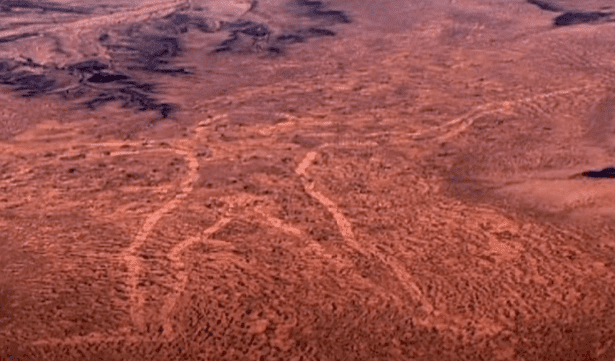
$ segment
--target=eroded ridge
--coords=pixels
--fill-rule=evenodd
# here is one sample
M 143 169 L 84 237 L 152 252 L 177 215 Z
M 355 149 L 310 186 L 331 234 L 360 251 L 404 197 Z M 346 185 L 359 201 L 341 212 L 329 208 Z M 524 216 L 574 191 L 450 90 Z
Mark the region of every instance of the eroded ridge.
M 139 256 L 139 248 L 145 244 L 150 234 L 159 220 L 166 214 L 177 208 L 182 201 L 192 190 L 195 182 L 198 178 L 198 159 L 190 151 L 178 149 L 173 149 L 174 152 L 184 157 L 187 161 L 188 172 L 180 185 L 178 194 L 173 199 L 151 214 L 147 217 L 131 245 L 123 252 L 121 256 L 127 268 L 128 287 L 130 296 L 131 319 L 135 328 L 140 332 L 146 331 L 146 325 L 144 315 L 144 308 L 145 295 L 139 286 L 140 277 L 143 269 L 141 256 Z
M 383 264 L 388 266 L 406 290 L 427 314 L 433 312 L 433 307 L 423 294 L 401 263 L 392 258 L 385 258 L 374 246 L 358 242 L 352 229 L 352 224 L 339 208 L 336 203 L 315 189 L 314 181 L 307 177 L 307 171 L 310 165 L 316 160 L 318 153 L 310 150 L 299 164 L 295 171 L 301 177 L 305 192 L 322 204 L 333 216 L 339 230 L 343 238 L 347 245 L 356 251 L 365 255 L 370 255 L 375 257 Z

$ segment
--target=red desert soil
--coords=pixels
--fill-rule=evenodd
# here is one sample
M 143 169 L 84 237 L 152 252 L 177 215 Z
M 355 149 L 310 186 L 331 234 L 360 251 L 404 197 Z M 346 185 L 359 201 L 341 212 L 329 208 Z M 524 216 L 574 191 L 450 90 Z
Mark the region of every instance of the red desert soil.
M 0 113 L 0 361 L 9 360 L 426 360 L 615 360 L 615 180 L 606 169 L 615 165 L 615 29 L 610 2 L 492 0 L 242 1 L 110 2 L 106 5 L 70 2 L 0 2 Z

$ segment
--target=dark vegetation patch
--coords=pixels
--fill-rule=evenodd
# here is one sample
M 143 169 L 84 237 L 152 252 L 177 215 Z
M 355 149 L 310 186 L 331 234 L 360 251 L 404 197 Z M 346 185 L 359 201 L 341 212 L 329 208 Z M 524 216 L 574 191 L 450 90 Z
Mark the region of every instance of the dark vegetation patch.
M 257 38 L 268 37 L 271 32 L 268 27 L 263 24 L 250 24 L 240 30 L 239 31 L 239 32 Z
M 230 32 L 229 37 L 223 41 L 214 49 L 214 53 L 229 52 L 233 51 L 238 52 L 248 52 L 254 50 L 268 49 L 271 31 L 266 25 L 249 21 L 240 21 L 236 22 L 223 22 L 220 28 L 229 32 Z
M 125 108 L 135 108 L 141 111 L 158 111 L 163 118 L 168 117 L 175 108 L 173 105 L 159 102 L 150 94 L 137 90 L 130 86 L 126 86 L 121 88 L 98 93 L 94 98 L 84 103 L 87 108 L 91 110 L 94 110 L 103 105 L 108 103 L 117 101 L 121 103 L 121 106 Z
M 541 10 L 553 12 L 560 12 L 564 10 L 560 7 L 556 5 L 552 4 L 547 1 L 537 0 L 527 0 L 528 3 L 539 7 Z
M 153 70 L 165 66 L 170 62 L 171 58 L 177 57 L 181 52 L 181 50 L 178 37 L 153 36 L 149 36 L 134 44 L 134 49 L 136 50 L 133 59 L 134 60 L 143 65 L 143 69 L 149 69 Z
M 216 24 L 205 18 L 183 13 L 174 13 L 162 19 L 147 23 L 142 27 L 133 27 L 126 30 L 121 38 L 116 40 L 110 38 L 107 34 L 103 34 L 99 40 L 108 48 L 113 57 L 119 59 L 123 69 L 156 74 L 179 75 L 188 75 L 194 73 L 190 69 L 173 65 L 176 58 L 182 55 L 183 51 L 180 35 L 194 29 L 207 32 L 216 31 Z M 174 110 L 175 106 L 157 100 L 154 84 L 136 81 L 133 77 L 124 73 L 111 71 L 109 66 L 96 60 L 90 60 L 70 66 L 71 70 L 81 72 L 85 87 L 89 84 L 104 85 L 104 91 L 97 89 L 94 97 L 84 103 L 88 109 L 95 109 L 104 104 L 111 102 L 120 102 L 123 107 L 130 108 L 135 108 L 141 111 L 158 111 L 164 119 Z
M 62 98 L 63 99 L 68 101 L 80 99 L 86 96 L 87 94 L 87 89 L 84 87 L 74 87 L 76 88 L 71 88 L 63 90 L 58 93 Z
M 333 23 L 351 23 L 351 19 L 345 12 L 338 10 L 331 10 L 327 9 L 323 2 L 318 0 L 297 0 L 298 5 L 305 9 L 305 15 L 314 18 L 322 19 L 328 22 Z
M 156 32 L 146 34 L 138 29 L 131 29 L 126 32 L 126 36 L 123 41 L 112 42 L 107 36 L 103 43 L 115 57 L 122 59 L 123 67 L 128 70 L 133 70 L 151 73 L 173 75 L 186 75 L 194 73 L 187 68 L 174 66 L 173 61 L 184 52 L 178 35 L 196 24 L 202 27 L 207 25 L 204 19 L 196 19 L 186 14 L 179 13 L 171 15 L 152 25 Z M 153 84 L 140 82 L 125 74 L 101 70 L 108 70 L 108 66 L 102 66 L 98 61 L 91 61 L 73 66 L 83 72 L 92 74 L 86 77 L 88 83 L 105 84 L 105 91 L 98 91 L 93 98 L 84 103 L 88 109 L 95 109 L 104 104 L 111 102 L 120 102 L 122 107 L 135 108 L 141 111 L 158 111 L 163 118 L 167 118 L 176 107 L 171 104 L 160 102 L 156 99 L 155 88 Z
M 45 75 L 31 72 L 26 70 L 22 70 L 19 64 L 13 63 L 6 61 L 0 61 L 0 84 L 7 85 L 11 87 L 13 91 L 17 92 L 21 97 L 31 97 L 43 94 L 53 90 L 56 82 L 52 79 L 47 78 Z
M 112 44 L 107 47 L 111 50 L 128 57 L 126 68 L 130 70 L 136 70 L 161 74 L 169 74 L 173 75 L 182 74 L 191 74 L 193 72 L 183 67 L 176 67 L 172 65 L 173 59 L 182 54 L 182 49 L 179 38 L 174 36 L 152 35 L 137 37 L 125 43 L 119 44 Z
M 110 68 L 109 66 L 97 60 L 88 60 L 81 62 L 77 63 L 67 66 L 67 69 L 71 71 L 90 72 L 96 72 Z
M 318 28 L 312 28 L 308 29 L 308 34 L 318 37 L 323 36 L 335 36 L 336 34 L 335 32 L 328 29 Z
M 126 69 L 133 70 L 138 70 L 150 72 L 154 73 L 174 75 L 181 74 L 186 75 L 193 74 L 192 70 L 182 67 L 153 67 L 135 66 L 131 66 Z
M 20 65 L 26 66 L 32 68 L 45 68 L 47 67 L 41 64 L 37 63 L 36 63 L 30 58 L 26 58 L 26 60 L 24 61 L 18 61 L 17 63 Z
M 567 12 L 555 18 L 553 22 L 554 26 L 568 26 L 580 24 L 585 23 L 591 23 L 596 22 L 608 16 L 608 13 L 600 12 Z
M 581 173 L 582 176 L 590 178 L 615 178 L 615 168 L 610 167 L 597 171 L 588 171 Z
M 5 43 L 12 42 L 17 40 L 26 38 L 36 36 L 39 34 L 37 33 L 25 33 L 21 34 L 13 35 L 10 36 L 0 37 L 0 43 Z
M 166 30 L 164 27 L 166 24 L 167 28 L 170 28 L 181 34 L 188 32 L 191 24 L 191 18 L 189 15 L 181 13 L 175 13 L 177 14 L 172 14 L 167 17 L 168 22 L 165 24 L 159 24 L 163 26 L 162 29 Z
M 176 107 L 158 100 L 154 84 L 137 81 L 134 75 L 112 70 L 111 64 L 97 59 L 90 59 L 70 64 L 61 68 L 48 69 L 44 66 L 30 62 L 0 59 L 0 83 L 6 86 L 23 97 L 29 97 L 53 93 L 69 101 L 81 99 L 81 104 L 87 108 L 93 110 L 110 102 L 119 102 L 123 107 L 136 109 L 142 111 L 157 111 L 163 118 L 168 116 Z M 206 18 L 182 13 L 177 13 L 160 20 L 156 20 L 126 29 L 120 37 L 114 39 L 107 33 L 101 34 L 98 39 L 102 45 L 108 48 L 114 60 L 122 69 L 176 76 L 192 74 L 190 69 L 174 65 L 174 60 L 182 54 L 182 46 L 179 36 L 191 29 L 207 32 L 218 31 L 218 24 Z M 41 10 L 64 10 L 63 5 L 52 5 L 36 1 L 8 1 L 0 0 L 0 4 L 6 10 L 18 8 Z M 265 25 L 245 22 L 237 25 L 235 30 L 247 36 L 258 37 L 268 36 L 269 30 Z M 62 72 L 74 78 L 75 85 L 58 89 L 53 75 Z M 0 42 L 8 42 L 37 34 L 22 34 L 14 36 L 0 38 Z M 272 46 L 270 52 L 275 53 L 276 49 Z
M 45 75 L 39 74 L 33 74 L 25 72 L 14 77 L 12 81 L 16 92 L 20 93 L 21 96 L 26 97 L 30 97 L 34 96 L 41 95 L 48 92 L 53 89 L 56 82 L 52 79 L 47 78 Z
M 159 25 L 163 29 L 175 28 L 176 32 L 181 33 L 187 33 L 192 29 L 196 29 L 202 32 L 209 33 L 214 32 L 218 30 L 216 24 L 208 18 L 181 13 L 175 13 L 166 17 Z
M 1 77 L 5 74 L 13 70 L 16 66 L 7 61 L 0 61 L 0 79 L 2 79 Z
M 276 41 L 279 43 L 283 44 L 287 44 L 300 43 L 305 41 L 305 37 L 302 36 L 297 34 L 284 34 L 276 37 Z
M 297 30 L 293 33 L 283 34 L 276 36 L 271 36 L 271 32 L 264 24 L 246 24 L 246 28 L 236 28 L 231 30 L 231 34 L 214 49 L 214 53 L 231 52 L 247 52 L 266 49 L 270 53 L 281 54 L 283 51 L 284 46 L 292 44 L 302 43 L 310 38 L 323 37 L 330 37 L 338 35 L 335 31 L 329 29 L 318 27 L 313 27 Z
M 155 86 L 150 83 L 144 83 L 136 81 L 126 74 L 118 73 L 107 71 L 110 67 L 106 64 L 94 59 L 68 65 L 66 69 L 78 74 L 86 81 L 82 81 L 83 86 L 73 89 L 64 91 L 60 94 L 66 99 L 76 99 L 90 96 L 90 99 L 82 103 L 87 109 L 94 110 L 105 104 L 112 102 L 120 102 L 122 107 L 129 108 L 135 108 L 140 111 L 158 111 L 163 118 L 168 117 L 175 107 L 170 104 L 162 103 L 156 100 L 155 95 Z M 97 90 L 88 84 L 105 85 L 105 91 Z M 92 91 L 95 91 L 94 95 L 92 95 Z
M 116 73 L 98 72 L 93 75 L 87 79 L 88 82 L 93 83 L 108 83 L 120 81 L 129 79 L 129 77 L 123 74 Z
M 127 29 L 121 38 L 115 41 L 106 35 L 101 42 L 115 58 L 118 58 L 125 68 L 129 69 L 153 72 L 155 73 L 184 74 L 192 73 L 184 68 L 175 67 L 171 65 L 174 59 L 181 55 L 183 51 L 180 39 L 181 28 L 179 31 L 175 23 L 179 23 L 183 27 L 183 22 L 189 20 L 180 14 L 176 14 L 173 17 L 164 19 L 160 21 L 147 24 L 146 30 L 136 27 Z
M 197 29 L 202 32 L 207 33 L 209 33 L 217 31 L 216 24 L 204 18 L 193 18 L 192 21 L 192 25 Z
M 350 17 L 342 11 L 328 9 L 323 1 L 296 0 L 299 16 L 308 17 L 318 21 L 316 26 L 297 28 L 289 33 L 281 34 L 275 34 L 266 24 L 243 20 L 231 22 L 224 22 L 220 23 L 220 29 L 229 32 L 229 36 L 214 49 L 213 53 L 237 52 L 242 53 L 248 53 L 256 51 L 266 51 L 271 54 L 280 54 L 284 52 L 284 46 L 304 42 L 310 38 L 335 36 L 336 32 L 325 27 L 332 25 L 352 23 Z
M 336 32 L 325 27 L 337 23 L 349 23 L 350 19 L 343 11 L 329 10 L 322 1 L 296 0 L 301 10 L 301 16 L 307 16 L 319 20 L 318 26 L 298 28 L 288 33 L 275 36 L 272 30 L 267 24 L 253 21 L 239 20 L 219 23 L 200 15 L 182 12 L 171 14 L 165 18 L 126 28 L 122 35 L 117 38 L 103 32 L 98 38 L 102 45 L 107 47 L 116 64 L 125 70 L 177 76 L 194 74 L 192 70 L 186 67 L 176 66 L 176 60 L 183 52 L 180 35 L 193 29 L 204 32 L 227 31 L 230 35 L 214 49 L 215 53 L 227 52 L 250 53 L 255 51 L 276 56 L 284 53 L 284 47 L 290 44 L 301 43 L 310 38 L 335 36 Z M 173 111 L 174 106 L 158 101 L 153 84 L 136 81 L 134 75 L 113 70 L 110 64 L 97 59 L 88 59 L 48 72 L 44 68 L 34 71 L 35 64 L 22 64 L 15 61 L 8 63 L 0 63 L 0 84 L 8 85 L 16 92 L 25 97 L 35 96 L 53 92 L 66 100 L 83 99 L 81 104 L 92 110 L 110 102 L 119 102 L 123 107 L 134 108 L 143 111 L 157 111 L 165 118 Z M 50 10 L 69 8 L 64 6 L 26 0 L 0 1 L 6 9 L 18 8 Z M 52 74 L 59 70 L 70 73 L 79 84 L 59 90 Z M 6 42 L 37 34 L 24 34 L 19 36 L 0 38 L 0 42 Z

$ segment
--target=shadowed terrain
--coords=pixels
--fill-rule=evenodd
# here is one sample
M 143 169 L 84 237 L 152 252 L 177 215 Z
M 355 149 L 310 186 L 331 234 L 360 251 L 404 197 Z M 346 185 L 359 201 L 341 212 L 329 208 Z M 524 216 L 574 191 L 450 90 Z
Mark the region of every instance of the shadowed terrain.
M 74 2 L 0 1 L 0 360 L 519 360 L 615 360 L 615 117 L 614 8 L 608 1 L 530 0 L 383 0 L 349 1 L 207 0 Z

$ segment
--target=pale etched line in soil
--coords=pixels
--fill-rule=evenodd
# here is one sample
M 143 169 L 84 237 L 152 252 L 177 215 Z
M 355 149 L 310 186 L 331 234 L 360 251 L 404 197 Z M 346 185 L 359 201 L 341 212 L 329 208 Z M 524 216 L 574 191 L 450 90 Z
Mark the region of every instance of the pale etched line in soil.
M 137 250 L 145 241 L 159 219 L 165 214 L 177 207 L 182 199 L 186 197 L 192 190 L 194 183 L 198 178 L 198 158 L 191 152 L 186 150 L 169 148 L 157 149 L 147 148 L 128 153 L 131 155 L 140 153 L 144 151 L 172 151 L 187 159 L 188 173 L 180 185 L 180 193 L 176 195 L 174 199 L 168 202 L 164 206 L 148 216 L 130 247 L 123 251 L 122 256 L 128 268 L 128 276 L 131 295 L 131 318 L 136 327 L 141 331 L 144 327 L 142 308 L 144 299 L 143 294 L 138 291 L 136 287 L 142 267 L 140 259 L 137 255 Z M 57 345 L 77 345 L 85 343 L 132 342 L 136 343 L 153 340 L 151 338 L 145 339 L 139 336 L 132 335 L 128 329 L 108 334 L 95 332 L 85 335 L 62 338 L 47 338 L 36 340 L 30 343 L 34 346 Z M 102 143 L 88 143 L 87 146 L 98 147 L 110 147 L 119 148 L 127 146 L 142 146 L 147 144 L 142 142 L 129 143 L 125 142 L 106 142 Z M 121 151 L 110 155 L 125 155 Z
M 176 276 L 178 283 L 172 295 L 168 296 L 161 311 L 163 319 L 163 334 L 168 337 L 173 336 L 173 328 L 171 322 L 171 314 L 176 304 L 178 299 L 184 291 L 188 282 L 188 273 L 181 258 L 182 253 L 190 247 L 198 243 L 202 243 L 216 247 L 228 248 L 233 246 L 228 242 L 209 239 L 213 234 L 227 225 L 231 220 L 231 218 L 223 217 L 210 227 L 205 230 L 201 236 L 191 237 L 173 247 L 167 255 L 168 259 L 173 262 L 173 266 L 177 271 Z
M 292 226 L 285 223 L 281 220 L 270 215 L 265 213 L 261 214 L 261 216 L 266 223 L 271 226 L 282 231 L 282 232 L 298 237 L 303 237 L 304 235 L 302 231 L 297 228 Z
M 230 249 L 234 248 L 232 244 L 226 241 L 211 239 L 210 237 L 216 232 L 223 228 L 234 219 L 226 216 L 218 220 L 215 224 L 208 228 L 199 236 L 189 238 L 173 247 L 166 257 L 173 263 L 173 267 L 177 270 L 176 277 L 178 281 L 173 294 L 167 297 L 161 312 L 163 317 L 163 334 L 168 338 L 173 338 L 174 332 L 171 320 L 171 315 L 179 298 L 186 288 L 188 281 L 188 274 L 184 263 L 181 257 L 183 252 L 196 244 L 203 244 L 219 250 Z M 264 212 L 258 212 L 260 221 L 293 236 L 300 237 L 305 236 L 302 231 L 290 225 L 286 224 L 281 220 L 270 215 Z M 315 250 L 322 254 L 322 249 L 315 245 Z
M 306 172 L 308 167 L 313 163 L 316 158 L 318 154 L 314 151 L 309 151 L 303 159 L 299 164 L 295 171 L 298 175 L 302 176 L 306 176 Z
M 538 94 L 534 96 L 527 97 L 515 100 L 505 101 L 487 104 L 487 105 L 475 108 L 472 112 L 456 119 L 442 126 L 442 128 L 457 124 L 458 123 L 462 123 L 459 127 L 446 132 L 438 137 L 440 139 L 449 139 L 459 134 L 469 128 L 476 120 L 482 116 L 492 113 L 507 111 L 520 104 L 529 103 L 540 99 L 569 94 L 578 91 L 586 90 L 589 86 L 583 86 L 581 87 L 576 87 Z
M 144 307 L 145 297 L 143 291 L 139 290 L 139 282 L 142 271 L 142 260 L 138 253 L 139 248 L 146 243 L 148 237 L 159 220 L 166 214 L 177 208 L 183 199 L 192 191 L 194 183 L 198 178 L 198 161 L 195 155 L 188 151 L 177 149 L 171 150 L 187 159 L 188 173 L 180 185 L 179 193 L 174 198 L 159 209 L 148 216 L 130 246 L 122 253 L 122 257 L 128 269 L 128 287 L 130 295 L 131 318 L 136 329 L 140 332 L 145 332 L 145 326 Z
M 317 242 L 307 236 L 303 231 L 298 228 L 293 226 L 286 223 L 282 220 L 264 212 L 259 214 L 259 215 L 263 222 L 267 225 L 272 227 L 278 229 L 287 234 L 298 238 L 309 239 L 309 241 L 306 245 L 306 249 L 309 249 L 320 257 L 330 257 L 322 246 Z
M 382 263 L 389 266 L 392 270 L 394 274 L 402 284 L 408 293 L 412 295 L 428 313 L 432 312 L 433 308 L 405 269 L 403 265 L 393 258 L 385 259 L 377 249 L 371 245 L 362 245 L 357 241 L 353 231 L 351 223 L 339 209 L 336 203 L 321 193 L 315 190 L 314 183 L 306 178 L 307 170 L 317 157 L 317 152 L 312 151 L 307 153 L 303 160 L 299 164 L 295 171 L 301 177 L 306 193 L 321 203 L 333 216 L 339 230 L 347 245 L 353 249 L 363 254 L 370 254 L 376 257 Z
M 440 139 L 447 139 L 459 134 L 470 127 L 475 120 L 486 114 L 499 112 L 511 109 L 515 106 L 545 98 L 561 95 L 566 95 L 575 92 L 585 90 L 592 86 L 596 86 L 595 84 L 591 84 L 580 87 L 576 87 L 552 91 L 531 96 L 512 100 L 498 101 L 475 107 L 468 112 L 441 125 L 435 126 L 421 131 L 405 134 L 404 137 L 409 137 L 413 139 L 427 137 L 436 137 Z M 377 136 L 381 133 L 371 133 L 370 136 Z

